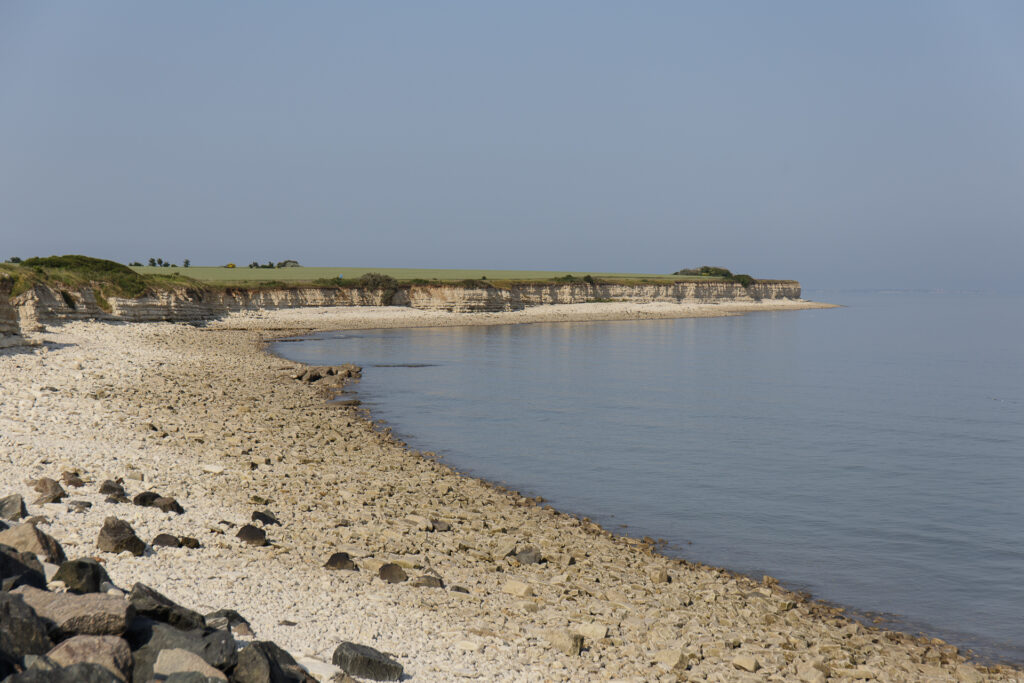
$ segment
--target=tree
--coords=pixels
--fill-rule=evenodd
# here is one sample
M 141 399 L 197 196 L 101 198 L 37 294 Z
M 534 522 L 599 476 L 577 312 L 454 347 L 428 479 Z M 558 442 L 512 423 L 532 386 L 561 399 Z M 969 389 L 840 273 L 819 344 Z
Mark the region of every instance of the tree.
M 157 265 L 156 261 L 157 260 L 153 258 L 149 258 L 148 263 L 150 267 L 154 267 Z
M 190 267 L 190 259 L 185 258 L 183 262 L 183 266 L 186 268 Z
M 14 256 L 8 259 L 8 262 L 13 264 L 17 264 L 22 262 L 22 258 Z

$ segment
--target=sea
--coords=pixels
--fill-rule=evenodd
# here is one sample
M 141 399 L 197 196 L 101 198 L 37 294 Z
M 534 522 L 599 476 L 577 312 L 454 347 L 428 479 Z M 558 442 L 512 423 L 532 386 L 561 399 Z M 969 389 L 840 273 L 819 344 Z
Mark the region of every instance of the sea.
M 353 362 L 365 368 L 355 392 L 366 408 L 414 448 L 431 451 L 459 470 L 543 498 L 562 511 L 588 516 L 613 531 L 665 540 L 664 553 L 758 577 L 771 574 L 788 587 L 847 608 L 854 617 L 900 630 L 942 638 L 972 651 L 983 661 L 1024 664 L 1024 297 L 989 293 L 804 291 L 807 298 L 841 304 L 843 308 L 755 313 L 736 317 L 329 332 L 277 343 L 273 351 L 289 359 L 320 365 Z

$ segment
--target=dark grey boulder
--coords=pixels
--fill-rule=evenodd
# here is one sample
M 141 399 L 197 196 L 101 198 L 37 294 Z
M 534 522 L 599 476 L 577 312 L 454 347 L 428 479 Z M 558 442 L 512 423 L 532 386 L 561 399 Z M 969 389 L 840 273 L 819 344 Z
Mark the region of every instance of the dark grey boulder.
M 234 638 L 229 631 L 217 629 L 199 629 L 184 631 L 145 617 L 136 617 L 125 637 L 132 649 L 134 657 L 133 681 L 149 681 L 153 676 L 153 668 L 160 651 L 167 649 L 182 649 L 197 655 L 210 665 L 226 672 L 236 665 L 238 654 Z
M 197 612 L 182 606 L 176 603 L 157 591 L 141 583 L 135 583 L 128 597 L 129 603 L 133 605 L 137 614 L 175 627 L 182 630 L 192 630 L 206 626 L 204 617 Z
M 159 509 L 164 512 L 179 514 L 183 514 L 185 511 L 181 505 L 173 497 L 161 496 L 152 502 L 151 506 Z
M 121 483 L 113 480 L 104 480 L 99 487 L 99 493 L 104 495 L 122 497 L 126 497 L 126 492 Z
M 33 488 L 42 495 L 33 503 L 38 505 L 58 502 L 68 495 L 61 485 L 55 480 L 51 478 L 45 477 L 36 481 Z
M 343 570 L 358 571 L 358 567 L 346 552 L 337 552 L 330 556 L 324 566 L 325 568 L 333 570 Z
M 37 615 L 47 622 L 54 637 L 60 639 L 76 635 L 118 635 L 123 634 L 134 616 L 134 608 L 120 596 L 97 593 L 82 594 L 49 592 L 21 585 L 10 594 L 22 596 L 27 604 L 34 609 Z
M 342 642 L 333 653 L 332 662 L 348 674 L 352 676 L 381 681 L 395 681 L 400 679 L 403 673 L 403 666 L 384 654 L 371 647 L 348 642 Z
M 21 596 L 8 593 L 0 593 L 0 651 L 16 661 L 26 655 L 45 655 L 53 645 L 48 635 L 48 625 Z
M 291 655 L 271 641 L 255 641 L 238 652 L 238 660 L 230 679 L 231 683 L 304 683 L 311 680 Z
M 0 499 L 0 518 L 15 521 L 22 519 L 29 515 L 22 496 L 18 494 L 13 494 Z
M 60 643 L 47 654 L 47 658 L 63 668 L 79 663 L 94 663 L 105 667 L 124 681 L 129 680 L 132 672 L 132 656 L 127 642 L 118 636 L 102 636 L 78 635 Z
M 109 582 L 110 578 L 102 565 L 90 558 L 82 558 L 65 562 L 61 565 L 53 578 L 63 582 L 70 592 L 81 594 L 101 592 L 101 585 L 105 582 Z
M 251 517 L 251 521 L 256 522 L 260 522 L 266 526 L 271 525 L 280 525 L 280 522 L 273 513 L 268 510 L 262 511 L 254 511 Z
M 265 531 L 250 524 L 246 524 L 240 528 L 236 535 L 242 541 L 251 545 L 258 546 L 263 546 L 267 545 L 267 540 Z
M 379 577 L 386 582 L 391 584 L 405 582 L 408 578 L 406 573 L 398 564 L 388 563 L 380 567 L 378 571 Z
M 137 494 L 132 500 L 133 505 L 148 507 L 152 506 L 154 502 L 162 497 L 159 493 L 152 491 L 147 491 Z
M 48 562 L 59 564 L 67 559 L 61 546 L 56 540 L 38 529 L 33 523 L 27 521 L 0 532 L 0 544 L 10 546 L 23 553 L 27 552 L 36 554 Z
M 9 591 L 19 586 L 26 585 L 41 589 L 46 589 L 46 582 L 45 573 L 41 564 L 35 554 L 30 552 L 20 552 L 16 549 L 6 545 L 0 545 L 0 590 Z
M 250 623 L 241 614 L 234 610 L 228 609 L 220 609 L 205 615 L 205 620 L 208 627 L 215 629 L 230 630 L 241 623 L 250 627 Z
M 119 553 L 127 550 L 136 556 L 141 556 L 145 550 L 145 544 L 135 533 L 131 526 L 126 522 L 114 517 L 107 517 L 98 537 L 97 544 L 99 549 L 108 552 Z
M 162 683 L 224 683 L 221 679 L 206 677 L 202 673 L 195 671 L 187 672 L 176 672 L 169 675 L 162 679 Z
M 165 533 L 158 534 L 152 541 L 150 545 L 155 547 L 159 546 L 176 548 L 181 547 L 182 544 L 180 539 L 176 536 Z
M 122 679 L 118 678 L 114 673 L 99 664 L 89 663 L 79 663 L 71 666 L 48 670 L 33 668 L 5 679 L 3 683 L 124 683 Z

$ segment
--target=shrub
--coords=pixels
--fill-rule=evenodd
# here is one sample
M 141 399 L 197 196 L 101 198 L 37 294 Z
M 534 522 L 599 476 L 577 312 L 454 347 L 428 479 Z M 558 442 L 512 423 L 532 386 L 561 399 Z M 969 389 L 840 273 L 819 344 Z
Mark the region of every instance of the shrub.
M 363 289 L 380 290 L 382 295 L 382 305 L 390 305 L 394 296 L 398 290 L 398 284 L 396 280 L 390 276 L 379 273 L 370 272 L 364 274 L 359 278 L 358 283 L 359 287 Z
M 191 261 L 190 263 L 190 259 L 185 258 L 183 262 L 183 266 L 187 268 L 190 267 Z
M 595 279 L 589 274 L 588 274 L 583 277 L 583 281 L 587 283 L 588 284 L 595 284 Z
M 753 277 L 747 274 L 737 274 L 732 276 L 732 280 L 740 284 L 745 288 L 747 288 L 756 281 Z
M 17 264 L 22 263 L 22 259 L 19 257 L 15 257 L 8 258 L 8 263 L 15 264 Z
M 37 257 L 25 260 L 23 264 L 31 268 L 39 275 L 49 270 L 54 278 L 74 284 L 80 283 L 99 282 L 111 286 L 111 292 L 116 295 L 139 296 L 148 289 L 145 279 L 127 266 L 112 261 L 79 255 L 66 255 L 41 258 Z

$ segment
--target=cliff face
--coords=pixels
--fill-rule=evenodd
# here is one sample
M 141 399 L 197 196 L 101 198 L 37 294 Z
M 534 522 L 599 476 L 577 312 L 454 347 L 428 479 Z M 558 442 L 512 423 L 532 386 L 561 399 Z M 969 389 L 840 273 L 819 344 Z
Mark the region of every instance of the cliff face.
M 5 291 L 0 279 L 0 334 L 10 335 L 18 333 L 18 323 L 23 330 L 39 330 L 44 325 L 76 320 L 163 321 L 189 321 L 204 320 L 239 311 L 328 306 L 379 306 L 385 304 L 385 292 L 312 287 L 272 290 L 231 289 L 218 291 L 178 288 L 152 292 L 136 299 L 98 296 L 90 287 L 66 292 L 38 286 L 7 301 L 10 284 Z M 801 291 L 797 281 L 777 281 L 753 284 L 748 288 L 728 282 L 695 282 L 635 285 L 573 283 L 557 284 L 523 284 L 504 289 L 490 287 L 470 288 L 442 285 L 418 285 L 400 288 L 391 298 L 390 305 L 457 312 L 511 311 L 537 305 L 579 303 L 606 300 L 641 302 L 707 302 L 719 300 L 750 301 L 765 299 L 799 299 Z
M 12 279 L 4 274 L 0 274 L 0 348 L 19 344 L 23 341 L 20 335 L 20 326 L 17 312 L 8 300 L 13 284 Z

